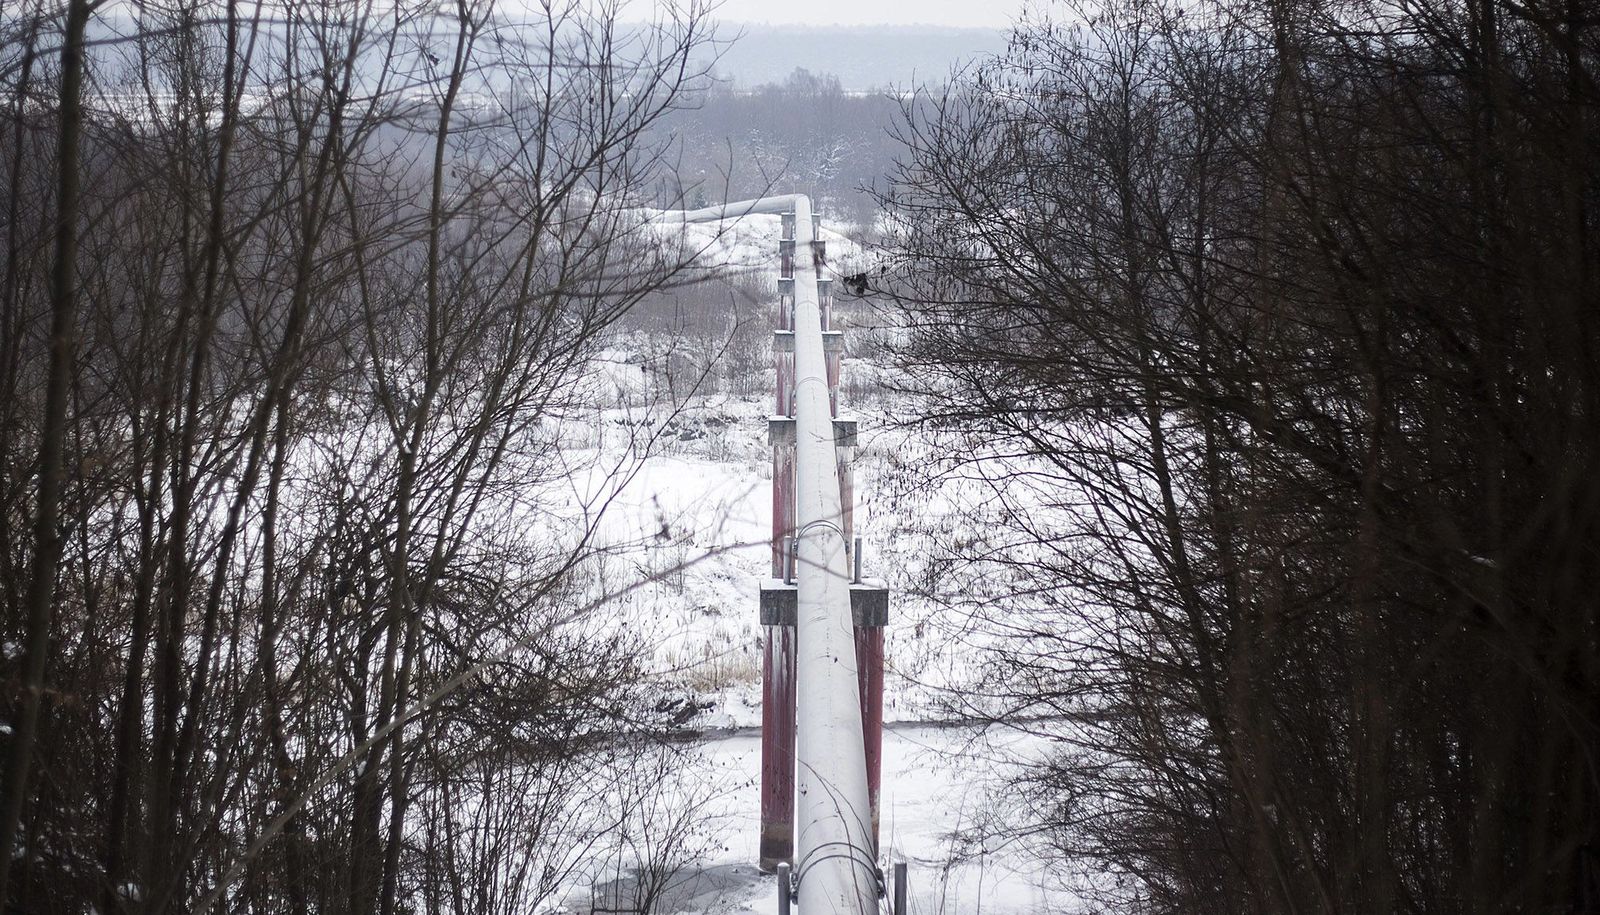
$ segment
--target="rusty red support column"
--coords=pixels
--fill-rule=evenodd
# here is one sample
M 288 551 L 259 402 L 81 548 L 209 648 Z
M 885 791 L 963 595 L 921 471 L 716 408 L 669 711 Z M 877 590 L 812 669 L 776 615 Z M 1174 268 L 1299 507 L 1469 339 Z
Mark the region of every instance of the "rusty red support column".
M 853 469 L 857 446 L 858 423 L 854 420 L 836 418 L 834 422 L 835 434 L 835 455 L 840 491 L 841 516 L 840 523 L 847 544 L 851 545 L 851 568 L 855 569 L 854 552 L 855 547 L 854 508 L 854 476 Z M 852 582 L 856 579 L 852 573 Z
M 793 391 L 795 374 L 794 353 L 794 335 L 792 331 L 779 330 L 774 333 L 773 345 L 777 384 L 775 404 L 775 416 L 792 417 L 794 413 Z M 774 537 L 784 535 L 775 526 Z
M 863 740 L 866 758 L 869 799 L 872 823 L 871 834 L 876 847 L 879 837 L 880 808 L 879 803 L 881 780 L 883 724 L 884 649 L 883 624 L 876 620 L 864 621 L 858 613 L 855 637 L 859 689 L 861 697 Z
M 855 536 L 854 517 L 854 462 L 857 450 L 857 423 L 853 420 L 835 420 L 836 457 L 841 495 L 842 525 L 851 553 L 854 636 L 870 805 L 872 814 L 872 837 L 876 844 L 878 836 L 882 749 L 884 668 L 884 644 L 883 629 L 887 619 L 887 602 L 882 590 L 860 581 L 862 540 Z
M 793 861 L 794 829 L 797 641 L 792 614 L 787 620 L 770 614 L 763 606 L 763 669 L 760 868 L 772 872 L 778 864 Z M 794 571 L 790 565 L 789 539 L 794 533 L 796 439 L 793 423 L 780 420 L 794 415 L 794 343 L 793 214 L 783 216 L 778 312 L 776 316 L 773 349 L 776 381 L 775 416 L 768 429 L 772 455 L 772 578 L 792 582 Z
M 794 624 L 764 625 L 762 738 L 760 867 L 771 872 L 778 864 L 792 861 L 794 840 L 794 776 L 796 719 L 796 646 Z
M 831 317 L 832 304 L 831 281 L 819 279 L 817 283 L 819 304 L 824 316 L 824 326 L 823 333 L 826 370 L 832 415 L 837 418 L 839 414 L 839 393 L 845 349 L 843 332 L 834 327 Z M 849 511 L 848 501 L 844 510 Z

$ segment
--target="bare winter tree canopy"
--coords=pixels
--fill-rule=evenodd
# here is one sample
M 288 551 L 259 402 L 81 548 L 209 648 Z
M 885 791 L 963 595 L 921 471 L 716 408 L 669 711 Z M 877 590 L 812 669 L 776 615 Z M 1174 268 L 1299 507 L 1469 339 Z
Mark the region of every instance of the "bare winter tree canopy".
M 621 740 L 637 729 L 632 648 L 579 622 L 587 599 L 567 575 L 588 552 L 596 509 L 541 496 L 575 472 L 556 437 L 606 329 L 639 299 L 674 282 L 685 267 L 639 233 L 632 192 L 654 180 L 661 150 L 643 139 L 697 81 L 708 37 L 701 8 L 624 29 L 606 5 L 563 3 L 504 16 L 487 3 L 177 2 L 115 6 L 73 0 L 4 6 L 0 58 L 5 265 L 0 294 L 0 627 L 7 727 L 0 870 L 9 912 L 528 912 L 555 889 L 597 831 L 623 826 L 573 820 L 579 802 L 661 782 L 661 752 Z
M 910 102 L 901 132 L 909 150 L 890 196 L 902 360 L 933 434 L 948 446 L 947 474 L 988 487 L 985 523 L 973 540 L 945 544 L 955 570 L 931 587 L 968 611 L 966 629 L 990 640 L 970 709 L 993 718 L 1038 717 L 1055 750 L 1025 778 L 1010 834 L 1047 833 L 1096 910 L 1124 912 L 1592 912 L 1600 905 L 1600 611 L 1600 166 L 1599 21 L 1591 4 L 1568 2 L 1108 2 L 1024 21 L 1008 52 L 947 92 Z

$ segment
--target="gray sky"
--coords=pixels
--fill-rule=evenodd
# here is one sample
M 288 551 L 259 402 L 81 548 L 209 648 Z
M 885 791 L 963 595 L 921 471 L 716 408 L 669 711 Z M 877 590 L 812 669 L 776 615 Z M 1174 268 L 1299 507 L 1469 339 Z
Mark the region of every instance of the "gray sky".
M 715 13 L 718 19 L 731 22 L 818 25 L 926 24 L 944 26 L 1006 28 L 1020 9 L 1024 0 L 881 0 L 725 0 Z

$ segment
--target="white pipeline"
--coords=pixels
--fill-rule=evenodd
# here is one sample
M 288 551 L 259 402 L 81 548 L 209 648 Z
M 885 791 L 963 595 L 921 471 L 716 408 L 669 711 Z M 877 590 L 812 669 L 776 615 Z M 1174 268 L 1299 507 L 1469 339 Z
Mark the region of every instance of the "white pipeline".
M 796 874 L 799 915 L 866 915 L 877 911 L 878 888 L 863 736 L 847 554 L 842 525 L 841 496 L 814 259 L 811 202 L 805 195 L 765 198 L 663 216 L 663 221 L 688 222 L 734 218 L 755 213 L 794 212 L 796 482 L 797 654 Z
M 842 528 L 841 496 L 814 259 L 810 198 L 798 194 L 795 198 L 795 363 L 797 583 L 797 682 L 796 863 L 800 915 L 861 914 L 875 911 L 878 894 L 862 726 L 846 544 Z

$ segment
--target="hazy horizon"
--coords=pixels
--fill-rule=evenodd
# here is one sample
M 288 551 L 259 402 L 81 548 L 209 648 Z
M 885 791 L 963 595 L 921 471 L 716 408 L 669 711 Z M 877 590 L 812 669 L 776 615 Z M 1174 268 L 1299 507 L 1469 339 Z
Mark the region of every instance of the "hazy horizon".
M 1002 29 L 920 25 L 856 26 L 739 23 L 719 21 L 719 40 L 725 40 L 715 70 L 745 88 L 781 81 L 797 68 L 836 76 L 847 92 L 945 82 L 952 71 L 978 58 L 1004 51 L 1009 33 Z
M 724 0 L 712 13 L 718 20 L 773 26 L 801 25 L 870 27 L 875 26 L 911 26 L 920 25 L 957 28 L 985 28 L 1008 29 L 1022 9 L 1025 0 L 1006 0 L 1000 3 L 972 3 L 967 0 L 926 0 L 912 5 L 898 0 L 809 0 L 804 4 L 767 0 Z

